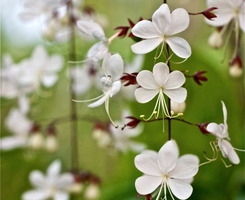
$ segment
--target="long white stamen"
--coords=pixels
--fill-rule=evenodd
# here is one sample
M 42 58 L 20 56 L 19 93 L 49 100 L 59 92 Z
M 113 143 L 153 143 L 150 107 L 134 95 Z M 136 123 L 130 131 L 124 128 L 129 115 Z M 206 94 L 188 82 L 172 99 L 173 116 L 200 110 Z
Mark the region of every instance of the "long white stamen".
M 160 185 L 162 186 L 160 187 L 158 195 L 156 199 L 157 200 L 159 199 L 164 185 L 165 185 L 164 182 Z
M 111 98 L 107 97 L 105 101 L 105 109 L 108 116 L 112 124 L 115 128 L 118 128 L 118 125 L 115 124 L 110 115 L 109 110 L 109 99 Z
M 82 102 L 82 103 L 86 102 L 90 102 L 98 99 L 104 96 L 106 94 L 103 94 L 99 96 L 92 99 L 86 100 L 78 100 L 72 99 L 72 101 L 77 102 Z
M 161 47 L 159 55 L 154 57 L 155 60 L 157 60 L 161 55 L 163 51 L 164 43 L 165 42 L 162 42 L 161 46 L 160 49 Z
M 168 184 L 167 183 L 167 187 L 169 191 L 170 195 L 173 200 L 175 200 L 175 199 L 170 188 Z
M 240 149 L 236 148 L 233 147 L 234 150 L 238 151 L 245 152 L 245 150 L 244 149 Z

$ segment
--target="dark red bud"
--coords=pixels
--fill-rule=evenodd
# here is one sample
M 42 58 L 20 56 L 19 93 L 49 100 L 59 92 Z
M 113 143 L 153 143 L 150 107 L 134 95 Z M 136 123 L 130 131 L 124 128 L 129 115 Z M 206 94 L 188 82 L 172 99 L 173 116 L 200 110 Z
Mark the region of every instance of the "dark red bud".
M 208 80 L 207 77 L 203 76 L 204 73 L 206 73 L 206 71 L 197 71 L 193 76 L 194 81 L 198 84 L 201 85 L 202 85 L 201 81 L 207 81 Z
M 127 34 L 130 27 L 124 26 L 118 26 L 120 27 L 116 27 L 115 30 L 121 30 L 118 35 L 118 37 L 125 37 Z
M 218 9 L 217 7 L 212 7 L 208 9 L 203 11 L 202 13 L 207 19 L 212 20 L 212 19 L 218 17 L 213 13 L 212 12 L 212 11 Z
M 55 137 L 57 130 L 56 132 L 56 128 L 54 126 L 50 125 L 47 129 L 46 132 L 48 135 L 54 135 Z
M 121 81 L 124 82 L 125 82 L 124 86 L 135 85 L 137 84 L 136 77 L 138 74 L 139 73 L 134 72 L 136 73 L 127 74 L 129 73 L 124 73 L 124 76 L 121 77 Z
M 30 133 L 36 133 L 40 131 L 41 130 L 41 126 L 37 123 L 33 123 L 33 124 L 30 130 Z
M 135 128 L 141 121 L 141 120 L 136 118 L 132 116 L 129 116 L 125 118 L 130 119 L 132 120 L 125 125 L 131 128 Z
M 198 124 L 198 126 L 200 130 L 203 134 L 210 134 L 210 132 L 208 132 L 207 127 L 207 125 L 210 123 L 200 123 L 202 124 Z
M 235 65 L 236 65 L 241 68 L 242 68 L 242 61 L 240 57 L 238 56 L 237 56 L 233 58 L 229 64 L 230 66 L 231 67 Z

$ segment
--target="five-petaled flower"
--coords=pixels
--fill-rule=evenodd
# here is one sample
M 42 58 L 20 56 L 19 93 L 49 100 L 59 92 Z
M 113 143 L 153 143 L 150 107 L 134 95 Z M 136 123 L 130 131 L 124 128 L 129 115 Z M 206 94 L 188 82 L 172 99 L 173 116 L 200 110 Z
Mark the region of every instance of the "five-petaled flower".
M 192 193 L 193 189 L 190 184 L 192 181 L 194 176 L 197 174 L 199 166 L 199 160 L 197 156 L 189 154 L 184 155 L 179 158 L 179 150 L 177 145 L 174 140 L 170 140 L 164 144 L 158 153 L 154 151 L 150 150 L 146 150 L 141 153 L 135 157 L 135 165 L 137 169 L 145 174 L 137 179 L 136 178 L 135 186 L 138 193 L 142 195 L 146 195 L 152 193 L 159 187 L 158 195 L 156 199 L 159 199 L 163 188 L 164 192 L 164 199 L 166 199 L 166 190 L 168 189 L 172 199 L 174 199 L 173 195 L 180 199 L 186 199 L 190 197 Z
M 207 131 L 208 131 L 212 134 L 217 137 L 217 143 L 221 152 L 223 156 L 223 157 L 227 158 L 234 164 L 239 164 L 240 162 L 240 160 L 237 154 L 232 146 L 228 140 L 230 140 L 228 132 L 227 117 L 227 110 L 225 105 L 223 101 L 222 102 L 222 106 L 224 119 L 224 123 L 223 124 L 209 123 L 207 127 Z
M 143 39 L 143 40 L 131 46 L 132 51 L 137 54 L 145 54 L 150 52 L 160 45 L 164 46 L 164 41 L 168 44 L 174 53 L 178 56 L 182 58 L 186 58 L 190 57 L 191 53 L 191 49 L 188 43 L 184 38 L 177 37 L 172 36 L 183 31 L 189 26 L 189 16 L 186 10 L 182 8 L 178 8 L 171 13 L 167 4 L 162 4 L 160 8 L 155 11 L 152 17 L 152 21 L 147 20 L 143 20 L 139 22 L 133 27 L 132 32 L 135 36 Z
M 135 96 L 137 101 L 141 103 L 146 103 L 150 101 L 157 95 L 158 95 L 157 101 L 153 110 L 153 112 L 150 118 L 155 114 L 159 115 L 160 108 L 162 107 L 163 114 L 168 117 L 171 117 L 164 97 L 164 94 L 168 96 L 172 100 L 178 103 L 181 103 L 185 101 L 187 96 L 187 90 L 181 86 L 185 83 L 185 77 L 182 72 L 176 70 L 169 73 L 169 68 L 167 64 L 161 62 L 156 64 L 153 68 L 153 73 L 147 70 L 144 70 L 139 73 L 136 78 L 138 83 L 141 87 L 135 90 Z
M 69 195 L 68 191 L 70 186 L 74 183 L 74 178 L 72 174 L 70 173 L 66 173 L 60 174 L 61 166 L 61 162 L 58 160 L 56 160 L 48 167 L 47 172 L 47 176 L 44 176 L 42 172 L 35 170 L 31 172 L 29 177 L 30 181 L 35 188 L 36 189 L 25 192 L 22 196 L 22 200 L 44 200 L 52 198 L 54 200 L 67 200 L 69 199 Z

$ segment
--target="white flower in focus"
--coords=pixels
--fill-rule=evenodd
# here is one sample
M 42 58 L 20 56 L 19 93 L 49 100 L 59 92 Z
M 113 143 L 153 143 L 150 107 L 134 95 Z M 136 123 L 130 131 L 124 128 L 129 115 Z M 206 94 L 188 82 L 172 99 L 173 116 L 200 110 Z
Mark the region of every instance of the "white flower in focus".
M 162 108 L 163 114 L 168 117 L 171 117 L 168 110 L 165 99 L 164 98 L 164 94 L 168 96 L 172 101 L 179 103 L 183 103 L 187 96 L 187 90 L 181 87 L 185 82 L 185 77 L 182 72 L 176 70 L 176 71 L 169 72 L 169 67 L 164 63 L 161 62 L 156 64 L 153 68 L 153 73 L 147 70 L 143 70 L 137 75 L 136 79 L 138 83 L 141 87 L 135 90 L 135 96 L 136 100 L 140 103 L 146 103 L 150 101 L 157 95 L 158 95 L 157 101 L 153 110 L 152 117 L 154 113 L 155 114 L 159 115 L 160 108 Z
M 185 9 L 181 8 L 175 9 L 171 14 L 167 4 L 162 4 L 154 13 L 152 17 L 152 21 L 144 20 L 140 21 L 133 27 L 132 32 L 135 36 L 143 39 L 143 40 L 131 46 L 132 51 L 137 54 L 145 54 L 150 52 L 160 45 L 163 47 L 165 41 L 169 45 L 173 52 L 178 56 L 182 58 L 186 58 L 190 57 L 191 53 L 191 49 L 187 41 L 182 38 L 173 36 L 174 35 L 183 31 L 189 26 L 189 15 Z
M 222 153 L 223 157 L 227 158 L 234 164 L 239 164 L 240 162 L 240 160 L 237 154 L 232 146 L 228 140 L 230 140 L 228 132 L 227 117 L 227 110 L 225 105 L 223 101 L 222 102 L 222 106 L 224 119 L 224 123 L 223 124 L 209 123 L 207 127 L 207 131 L 216 136 L 218 145 Z
M 13 136 L 9 136 L 7 137 L 1 138 L 0 143 L 0 149 L 5 150 L 11 150 L 16 148 L 23 147 L 27 146 L 28 139 L 28 135 L 32 127 L 33 122 L 32 122 L 18 109 L 12 109 L 6 119 L 5 124 L 6 122 L 6 126 L 13 134 Z
M 54 200 L 68 200 L 69 198 L 68 188 L 74 183 L 74 179 L 72 174 L 70 173 L 66 173 L 60 174 L 61 168 L 61 164 L 59 160 L 55 160 L 48 168 L 47 170 L 47 174 L 46 176 L 41 172 L 37 170 L 32 171 L 30 174 L 29 178 L 31 183 L 35 188 L 35 189 L 27 191 L 22 195 L 22 199 L 25 200 L 46 200 L 51 198 Z
M 174 199 L 173 195 L 180 199 L 186 199 L 190 197 L 193 191 L 193 187 L 189 184 L 192 182 L 194 176 L 197 174 L 199 166 L 199 160 L 197 156 L 189 154 L 184 155 L 179 158 L 179 150 L 177 145 L 174 140 L 170 140 L 164 144 L 158 153 L 154 151 L 150 150 L 143 151 L 142 153 L 135 157 L 135 165 L 137 169 L 145 174 L 136 180 L 135 185 L 136 189 L 139 194 L 144 195 L 150 194 L 160 187 L 157 198 L 155 199 L 159 200 L 163 188 L 164 192 L 164 199 L 167 199 L 166 194 L 167 188 L 173 200 Z
M 218 17 L 211 19 L 213 20 L 206 20 L 206 22 L 210 25 L 217 27 L 225 26 L 229 24 L 230 22 L 234 20 L 236 28 L 240 27 L 243 32 L 245 31 L 245 1 L 243 0 L 207 0 L 208 7 L 216 7 L 219 9 L 215 10 L 215 15 Z
M 131 141 L 131 138 L 137 137 L 142 131 L 142 127 L 140 126 L 138 126 L 134 128 L 130 128 L 126 126 L 126 127 L 122 129 L 120 128 L 115 128 L 115 127 L 111 125 L 110 127 L 110 131 L 112 135 L 115 148 L 124 153 L 128 151 L 129 150 L 131 150 L 135 152 L 140 152 L 144 150 L 145 149 L 145 145 L 141 143 L 137 142 Z M 124 117 L 130 116 L 130 112 L 127 110 L 125 110 L 122 115 L 122 119 L 121 122 L 117 122 L 117 124 L 121 124 L 123 127 L 126 123 L 127 125 L 128 120 Z

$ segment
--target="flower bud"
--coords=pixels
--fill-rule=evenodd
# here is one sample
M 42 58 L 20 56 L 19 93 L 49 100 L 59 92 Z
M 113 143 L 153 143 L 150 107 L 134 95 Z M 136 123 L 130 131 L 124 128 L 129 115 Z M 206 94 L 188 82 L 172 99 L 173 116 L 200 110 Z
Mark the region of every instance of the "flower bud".
M 208 132 L 207 127 L 209 123 L 201 123 L 203 124 L 198 124 L 198 126 L 200 130 L 203 134 L 208 134 L 211 132 Z
M 90 183 L 92 184 L 89 184 L 84 193 L 85 199 L 97 199 L 99 197 L 100 193 L 99 185 L 94 183 Z
M 240 77 L 243 73 L 242 61 L 239 56 L 237 56 L 230 62 L 229 66 L 230 64 L 229 72 L 230 76 L 235 77 Z
M 208 40 L 209 45 L 214 48 L 220 48 L 223 44 L 223 39 L 221 33 L 218 31 L 214 31 L 216 32 L 212 33 Z
M 132 120 L 130 121 L 125 125 L 131 128 L 135 128 L 141 121 L 141 120 L 136 118 L 132 116 L 129 116 L 125 118 L 130 119 Z
M 73 183 L 68 189 L 68 191 L 72 193 L 77 194 L 81 193 L 84 188 L 84 184 L 77 182 Z
M 48 135 L 46 139 L 44 144 L 44 148 L 49 152 L 53 152 L 57 150 L 58 144 L 57 145 L 57 140 L 56 136 L 52 135 Z
M 185 102 L 181 103 L 178 103 L 171 100 L 171 111 L 173 111 L 175 113 L 183 113 L 186 107 L 186 103 Z
M 33 133 L 31 133 L 31 134 L 28 141 L 28 146 L 33 149 L 40 149 L 42 147 L 43 143 L 43 137 L 41 133 L 37 132 Z

